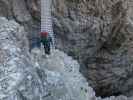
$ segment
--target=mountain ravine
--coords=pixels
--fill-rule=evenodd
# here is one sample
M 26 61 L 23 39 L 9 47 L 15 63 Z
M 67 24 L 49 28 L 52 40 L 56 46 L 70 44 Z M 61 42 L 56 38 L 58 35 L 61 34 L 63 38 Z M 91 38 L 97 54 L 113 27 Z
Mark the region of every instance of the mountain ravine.
M 125 96 L 132 97 L 133 95 L 133 57 L 133 52 L 132 48 L 133 38 L 133 0 L 52 0 L 52 14 L 53 26 L 55 37 L 56 47 L 57 51 L 56 52 L 66 57 L 67 55 L 73 58 L 75 62 L 77 60 L 79 64 L 80 71 L 82 75 L 78 72 L 78 75 L 82 76 L 83 80 L 87 80 L 88 84 L 93 88 L 91 92 L 94 96 L 96 100 L 99 100 L 98 97 L 105 97 L 125 95 L 121 97 L 127 100 Z M 27 62 L 30 69 L 28 70 L 33 70 L 33 74 L 37 73 L 34 69 L 32 65 L 33 60 L 30 56 L 32 51 L 41 52 L 36 48 L 40 46 L 39 45 L 38 34 L 40 31 L 40 0 L 0 0 L 0 16 L 5 19 L 0 21 L 0 26 L 1 26 L 11 20 L 23 27 L 24 32 L 21 33 L 25 35 L 24 41 L 20 38 L 16 39 L 15 36 L 20 33 L 14 29 L 16 34 L 10 38 L 14 37 L 19 43 L 13 43 L 9 49 L 14 48 L 18 45 L 22 52 L 18 51 L 23 57 L 19 59 L 22 64 L 22 68 L 15 70 L 20 70 L 20 75 L 23 74 L 23 67 L 27 66 L 23 61 Z M 38 96 L 32 99 L 33 94 L 30 92 L 24 92 L 22 93 L 19 89 L 16 93 L 22 96 L 20 99 L 11 99 L 14 100 L 37 100 Z M 66 86 L 72 86 L 63 81 L 70 80 L 72 76 L 56 76 L 51 76 L 51 73 L 49 77 L 58 77 L 64 85 L 69 90 L 68 95 L 72 91 Z M 47 81 L 46 77 L 37 81 L 38 75 L 33 75 L 35 83 L 39 86 L 38 91 L 43 91 L 39 89 L 41 86 L 39 82 L 40 80 Z M 0 39 L 4 38 L 4 34 L 0 32 Z M 118 97 L 111 97 L 111 100 L 117 100 Z M 59 55 L 52 55 L 51 57 L 55 56 L 59 56 L 58 60 L 61 60 Z M 30 86 L 28 91 L 33 91 Z M 81 100 L 80 97 L 73 100 Z M 22 49 L 22 48 L 26 43 L 26 47 Z M 59 68 L 55 69 L 49 69 L 55 71 Z M 24 82 L 29 82 L 27 78 Z M 6 31 L 7 35 L 11 32 Z M 27 56 L 30 57 L 26 59 L 29 61 L 25 61 Z M 20 83 L 14 83 L 15 86 Z M 62 100 L 71 100 L 70 98 Z M 2 45 L 0 49 L 4 49 Z M 30 74 L 30 71 L 25 73 Z M 65 77 L 65 80 L 62 80 L 62 78 Z M 46 100 L 53 100 L 51 99 L 43 99 Z M 6 29 L 1 28 L 2 31 Z M 63 60 L 57 63 L 63 62 Z M 45 74 L 42 71 L 41 74 Z M 7 27 L 11 25 L 10 23 Z M 6 98 L 2 100 L 7 100 Z M 26 96 L 29 95 L 29 98 Z M 63 72 L 68 74 L 67 72 Z M 118 99 L 119 100 L 123 99 Z

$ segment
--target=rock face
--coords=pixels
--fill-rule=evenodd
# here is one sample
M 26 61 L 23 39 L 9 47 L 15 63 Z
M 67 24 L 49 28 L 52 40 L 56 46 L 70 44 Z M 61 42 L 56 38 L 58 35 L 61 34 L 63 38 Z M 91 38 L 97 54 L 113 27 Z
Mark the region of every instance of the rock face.
M 39 3 L 40 5 L 40 0 L 21 0 L 21 2 L 20 4 L 20 0 L 0 0 L 0 16 L 3 16 L 9 19 L 13 19 L 15 20 L 22 25 L 23 25 L 25 29 L 29 34 L 27 34 L 28 37 L 30 41 L 29 44 L 31 46 L 35 46 L 33 45 L 38 44 L 38 42 L 36 42 L 38 37 L 37 33 L 40 31 L 40 10 Z
M 131 24 L 131 20 L 132 3 L 127 1 L 121 0 L 58 0 L 54 0 L 53 5 L 53 14 L 54 30 L 57 38 L 57 47 L 66 52 L 70 55 L 74 57 L 79 61 L 82 66 L 80 71 L 85 75 L 89 82 L 96 92 L 97 95 L 106 96 L 123 94 L 128 96 L 133 94 L 133 89 L 130 87 L 133 87 L 133 79 L 132 81 L 133 76 L 132 53 L 132 32 L 133 32 Z M 127 7 L 130 3 L 130 11 L 128 11 Z M 127 15 L 130 19 L 130 23 L 127 21 Z
M 124 94 L 129 96 L 133 94 L 133 84 L 132 76 L 133 78 L 132 53 L 132 42 L 133 38 L 132 34 L 133 30 L 132 13 L 133 9 L 132 4 L 132 0 L 53 0 L 53 7 L 52 11 L 53 17 L 53 23 L 56 40 L 57 48 L 64 51 L 78 60 L 81 66 L 80 69 L 81 71 L 87 79 L 90 84 L 95 90 L 97 95 L 105 96 L 116 95 Z M 9 19 L 14 19 L 19 23 L 24 26 L 25 29 L 28 34 L 25 34 L 30 40 L 28 44 L 33 47 L 34 45 L 38 45 L 37 33 L 39 32 L 40 26 L 40 0 L 21 0 L 21 4 L 19 0 L 0 0 L 0 16 L 4 16 Z M 127 8 L 127 3 L 129 7 L 129 11 Z M 28 45 L 23 51 L 28 48 Z M 24 46 L 22 45 L 21 49 Z M 18 83 L 13 83 L 16 84 Z
M 23 33 L 22 27 L 21 27 L 16 23 L 13 21 L 9 21 L 3 18 L 1 18 L 0 21 L 3 24 L 0 24 L 0 57 L 0 73 L 1 71 L 0 78 L 0 99 L 5 98 L 7 94 L 8 95 L 11 95 L 14 91 L 16 88 L 22 81 L 24 77 L 23 68 L 24 70 L 25 65 L 24 63 L 28 62 L 24 60 L 22 60 L 23 58 L 22 51 L 27 48 L 23 48 L 23 46 L 27 44 L 24 37 L 22 36 L 26 35 Z M 24 49 L 21 49 L 22 48 Z
M 8 20 L 4 18 L 0 18 L 0 23 L 1 21 L 0 28 L 0 70 L 1 74 L 0 75 L 0 100 L 87 100 L 93 98 L 95 95 L 92 88 L 88 87 L 88 83 L 87 82 L 79 72 L 79 64 L 74 60 L 73 59 L 62 52 L 57 50 L 53 51 L 53 54 L 46 58 L 45 57 L 41 55 L 41 53 L 40 49 L 35 50 L 34 48 L 31 55 L 28 51 L 29 50 L 26 35 L 23 29 L 20 25 L 13 21 L 8 21 Z M 91 93 L 89 96 L 89 92 Z
M 117 97 L 113 97 L 102 99 L 100 97 L 96 98 L 95 93 L 91 87 L 89 87 L 87 82 L 84 77 L 83 77 L 79 71 L 79 67 L 80 67 L 76 60 L 74 60 L 70 57 L 68 56 L 64 53 L 58 50 L 54 50 L 50 56 L 49 57 L 45 57 L 40 49 L 36 48 L 32 49 L 31 55 L 28 51 L 29 50 L 28 43 L 23 27 L 22 27 L 14 21 L 9 21 L 6 19 L 2 17 L 2 19 L 0 16 L 0 23 L 1 21 L 0 28 L 0 70 L 1 74 L 0 75 L 0 100 L 132 100 L 132 99 L 122 96 Z

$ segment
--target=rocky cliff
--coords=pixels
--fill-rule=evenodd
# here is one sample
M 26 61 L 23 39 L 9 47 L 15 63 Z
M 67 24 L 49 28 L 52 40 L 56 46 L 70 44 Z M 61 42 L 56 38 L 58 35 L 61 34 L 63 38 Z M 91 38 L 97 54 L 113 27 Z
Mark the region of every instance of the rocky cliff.
M 118 95 L 122 94 L 130 96 L 133 94 L 132 86 L 133 81 L 132 78 L 133 72 L 132 67 L 133 69 L 132 60 L 132 36 L 133 29 L 132 31 L 133 26 L 131 25 L 132 21 L 132 1 L 124 0 L 54 0 L 53 5 L 53 15 L 54 31 L 56 35 L 57 43 L 57 47 L 66 52 L 73 57 L 79 61 L 82 66 L 81 71 L 85 76 L 88 80 L 90 84 L 95 90 L 97 95 L 106 96 L 114 95 Z
M 132 100 L 132 97 L 131 99 L 124 96 L 106 98 L 104 99 L 95 96 L 95 92 L 93 90 L 88 84 L 86 80 L 81 74 L 79 71 L 80 66 L 77 61 L 68 56 L 64 53 L 58 50 L 54 50 L 50 56 L 46 57 L 39 48 L 34 48 L 31 53 L 29 53 L 28 40 L 25 34 L 24 28 L 12 20 L 10 21 L 2 17 L 2 19 L 0 16 L 0 23 L 1 21 L 0 28 L 0 73 L 0 100 Z
M 132 13 L 133 9 L 132 4 L 132 0 L 53 0 L 52 13 L 53 17 L 53 21 L 54 31 L 56 39 L 56 45 L 59 49 L 64 51 L 69 55 L 74 57 L 81 65 L 80 69 L 90 84 L 94 89 L 96 91 L 96 95 L 105 97 L 106 96 L 115 95 L 119 95 L 124 94 L 122 95 L 132 96 L 133 92 L 133 84 L 132 76 L 133 78 L 132 51 L 132 42 L 133 38 L 132 34 L 133 30 L 132 31 L 133 26 L 132 17 L 133 17 Z M 13 19 L 23 26 L 27 34 L 24 34 L 29 38 L 29 43 L 26 43 L 32 47 L 38 45 L 37 37 L 38 37 L 36 33 L 38 33 L 40 29 L 40 0 L 21 0 L 21 4 L 19 0 L 0 0 L 0 16 L 3 16 L 9 19 Z
M 74 60 L 73 59 L 62 52 L 58 50 L 54 50 L 52 54 L 47 58 L 41 53 L 40 49 L 36 49 L 32 50 L 31 54 L 29 53 L 28 40 L 25 35 L 24 29 L 18 24 L 14 21 L 8 21 L 8 20 L 4 18 L 0 18 L 0 23 L 1 21 L 0 28 L 0 73 L 0 100 L 86 100 L 90 99 L 95 95 L 92 88 L 88 87 L 88 83 L 87 82 L 79 72 L 79 64 Z M 90 91 L 91 95 L 88 95 Z

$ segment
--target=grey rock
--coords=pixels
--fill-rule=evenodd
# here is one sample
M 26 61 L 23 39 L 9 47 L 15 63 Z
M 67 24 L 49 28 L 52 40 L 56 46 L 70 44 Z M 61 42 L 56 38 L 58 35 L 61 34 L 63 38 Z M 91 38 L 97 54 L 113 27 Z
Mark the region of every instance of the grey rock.
M 78 0 L 78 2 L 73 2 L 73 0 L 53 0 L 53 9 L 52 9 L 54 29 L 56 40 L 57 48 L 64 51 L 69 55 L 73 56 L 81 64 L 80 68 L 82 72 L 86 77 L 90 85 L 96 90 L 96 94 L 105 96 L 110 95 L 116 95 L 123 94 L 128 96 L 133 94 L 132 83 L 132 42 L 132 34 L 133 30 L 132 25 L 132 4 L 130 0 L 129 4 L 130 8 L 126 14 L 125 10 L 127 6 L 126 2 L 122 2 L 125 0 L 104 0 L 103 4 L 99 1 L 95 2 L 95 0 Z M 0 0 L 0 16 L 4 16 L 10 19 L 14 19 L 24 26 L 25 30 L 28 32 L 27 36 L 29 37 L 30 43 L 21 43 L 21 34 L 19 40 L 19 46 L 23 52 L 28 52 L 24 50 L 30 48 L 23 46 L 26 44 L 30 44 L 31 46 L 34 41 L 33 37 L 34 38 L 38 37 L 36 33 L 38 33 L 40 28 L 40 0 L 22 0 L 20 5 L 20 0 Z M 44 66 L 50 70 L 59 70 L 58 66 L 57 69 L 49 68 L 49 66 Z M 129 17 L 125 19 L 125 15 Z
M 53 15 L 54 31 L 56 35 L 57 48 L 58 48 L 64 51 L 69 55 L 73 56 L 74 58 L 78 60 L 81 65 L 81 71 L 87 79 L 96 92 L 97 95 L 106 96 L 123 94 L 129 96 L 133 95 L 132 82 L 132 51 L 131 47 L 132 43 L 132 32 L 131 19 L 132 3 L 127 0 L 126 1 L 120 0 L 113 1 L 109 0 L 103 1 L 105 2 L 91 0 L 87 1 L 87 0 L 82 1 L 80 0 L 76 1 L 62 0 L 54 0 L 53 7 Z M 130 10 L 128 14 L 127 3 L 130 4 Z M 130 25 L 127 19 L 127 15 L 130 20 Z
M 92 96 L 88 93 L 94 90 L 89 87 L 88 88 L 88 84 L 84 77 L 79 73 L 79 64 L 74 60 L 70 57 L 68 56 L 64 53 L 58 50 L 53 51 L 53 54 L 47 58 L 45 58 L 43 54 L 42 56 L 40 48 L 36 58 L 35 55 L 37 51 L 32 51 L 31 55 L 28 50 L 28 45 L 26 41 L 27 40 L 26 35 L 23 28 L 18 24 L 14 21 L 8 21 L 8 20 L 4 18 L 0 18 L 0 23 L 1 21 L 0 28 L 0 59 L 0 72 L 1 70 L 0 79 L 0 100 L 88 100 L 88 98 Z
M 26 21 L 24 22 L 31 20 L 31 16 L 29 12 L 26 8 L 27 8 L 26 5 L 25 1 L 23 0 L 21 0 L 21 4 L 19 0 L 13 0 L 12 3 L 13 9 L 13 13 L 17 21 L 22 22 Z

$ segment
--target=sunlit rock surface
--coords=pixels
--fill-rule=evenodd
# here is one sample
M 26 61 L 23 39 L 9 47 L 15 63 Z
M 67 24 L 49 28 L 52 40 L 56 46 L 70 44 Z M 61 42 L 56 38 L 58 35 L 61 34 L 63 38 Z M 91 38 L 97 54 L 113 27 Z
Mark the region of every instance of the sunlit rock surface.
M 44 55 L 42 49 L 36 48 L 32 49 L 31 53 L 29 53 L 29 48 L 28 46 L 29 44 L 26 37 L 26 33 L 22 27 L 14 21 L 10 21 L 2 17 L 0 20 L 1 24 L 0 25 L 0 100 L 132 100 L 132 98 L 128 98 L 124 96 L 114 97 L 114 96 L 103 99 L 101 97 L 97 97 L 95 96 L 95 92 L 93 90 L 88 84 L 84 77 L 80 74 L 79 69 L 79 65 L 76 60 L 74 60 L 70 57 L 68 56 L 64 53 L 58 50 L 52 50 L 52 54 L 49 56 Z
M 132 65 L 132 55 L 133 55 L 132 51 L 133 35 L 132 36 L 133 30 L 133 0 L 53 0 L 52 9 L 53 26 L 55 35 L 56 45 L 57 48 L 65 52 L 70 56 L 73 56 L 81 65 L 80 69 L 86 78 L 89 83 L 94 89 L 97 95 L 106 96 L 123 94 L 128 96 L 133 94 L 133 89 L 130 87 L 133 87 L 132 72 L 133 74 Z M 28 34 L 27 35 L 30 41 L 29 40 L 30 47 L 38 46 L 38 34 L 40 30 L 40 0 L 0 0 L 0 16 L 3 16 L 9 19 L 13 19 L 19 23 L 24 26 L 25 30 Z
M 28 42 L 25 36 L 26 34 L 23 29 L 20 25 L 13 21 L 8 21 L 8 20 L 4 18 L 0 18 L 0 23 L 1 21 L 0 28 L 0 73 L 0 100 L 87 100 L 92 97 L 96 94 L 90 95 L 89 96 L 89 92 L 93 91 L 93 89 L 89 87 L 87 82 L 79 72 L 79 64 L 74 60 L 73 59 L 62 52 L 57 50 L 53 51 L 54 52 L 50 56 L 46 58 L 45 55 L 40 55 L 42 54 L 40 49 L 36 49 L 34 53 L 34 49 L 31 54 L 27 51 L 29 50 L 28 46 Z M 39 52 L 36 51 L 39 50 Z

